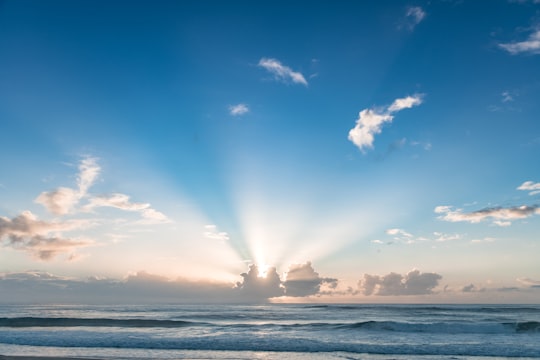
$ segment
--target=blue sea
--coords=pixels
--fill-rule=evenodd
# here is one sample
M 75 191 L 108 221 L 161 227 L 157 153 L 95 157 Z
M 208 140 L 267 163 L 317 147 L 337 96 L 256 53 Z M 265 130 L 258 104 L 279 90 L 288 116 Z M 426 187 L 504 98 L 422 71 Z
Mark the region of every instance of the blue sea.
M 112 359 L 292 359 L 296 360 L 315 359 L 475 359 L 540 358 L 540 305 L 352 305 L 270 304 L 266 305 L 170 305 L 148 306 L 92 306 L 42 305 L 38 306 L 0 305 L 0 355 L 23 355 Z

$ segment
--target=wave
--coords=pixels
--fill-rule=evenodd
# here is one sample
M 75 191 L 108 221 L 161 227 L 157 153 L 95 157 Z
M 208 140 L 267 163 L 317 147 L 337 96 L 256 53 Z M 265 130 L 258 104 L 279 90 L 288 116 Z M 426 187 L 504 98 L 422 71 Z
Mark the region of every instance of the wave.
M 107 327 L 130 328 L 175 328 L 204 326 L 217 328 L 258 329 L 263 328 L 298 329 L 309 330 L 387 332 L 449 334 L 487 334 L 520 333 L 540 333 L 540 322 L 534 321 L 512 322 L 448 322 L 418 323 L 387 321 L 369 321 L 349 323 L 312 322 L 300 323 L 275 323 L 271 322 L 263 323 L 218 323 L 198 322 L 179 320 L 137 319 L 82 318 L 52 318 L 30 317 L 18 317 L 14 318 L 0 318 L 0 327 L 16 328 L 39 327 Z
M 135 319 L 118 319 L 96 318 L 52 318 L 30 317 L 19 317 L 15 318 L 0 318 L 0 327 L 86 327 L 135 327 L 139 328 L 158 327 L 165 327 L 170 328 L 192 326 L 197 324 L 193 322 L 176 320 Z
M 239 351 L 301 352 L 306 353 L 337 352 L 372 354 L 415 355 L 441 355 L 516 357 L 540 357 L 540 348 L 535 344 L 491 343 L 487 344 L 483 341 L 462 341 L 455 343 L 402 343 L 398 342 L 374 343 L 359 342 L 354 340 L 342 340 L 331 338 L 309 338 L 294 336 L 255 336 L 251 334 L 214 334 L 202 336 L 153 336 L 147 333 L 138 334 L 132 333 L 106 333 L 86 331 L 72 332 L 38 332 L 19 333 L 0 330 L 0 343 L 14 345 L 59 347 L 68 348 L 105 348 L 128 349 L 178 350 Z

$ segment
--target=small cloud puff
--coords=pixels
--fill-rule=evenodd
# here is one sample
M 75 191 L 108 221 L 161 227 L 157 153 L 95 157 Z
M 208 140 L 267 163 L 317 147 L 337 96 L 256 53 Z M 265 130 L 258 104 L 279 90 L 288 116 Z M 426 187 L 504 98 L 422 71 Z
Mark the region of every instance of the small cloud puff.
M 404 28 L 410 31 L 414 30 L 414 29 L 426 16 L 426 12 L 420 7 L 416 6 L 412 6 L 407 8 L 405 15 L 405 17 L 402 22 L 398 27 L 400 29 Z
M 215 240 L 224 241 L 230 240 L 229 239 L 229 235 L 225 232 L 221 232 L 217 230 L 217 226 L 215 225 L 206 225 L 205 228 L 205 232 L 202 234 L 207 238 Z
M 279 61 L 275 59 L 269 58 L 261 58 L 258 64 L 258 66 L 262 67 L 272 74 L 273 74 L 275 79 L 282 82 L 287 83 L 291 82 L 299 84 L 308 85 L 308 83 L 303 74 L 294 71 L 289 67 L 284 65 Z
M 349 131 L 348 139 L 352 142 L 364 153 L 366 148 L 373 148 L 374 135 L 381 133 L 384 123 L 391 123 L 394 117 L 393 114 L 404 109 L 411 108 L 421 104 L 422 102 L 423 95 L 419 94 L 396 99 L 391 105 L 386 108 L 380 109 L 365 109 L 360 112 L 355 127 Z
M 247 105 L 245 104 L 239 103 L 241 104 L 234 105 L 230 105 L 229 107 L 229 111 L 230 115 L 235 116 L 239 116 L 245 114 L 249 112 L 249 109 Z

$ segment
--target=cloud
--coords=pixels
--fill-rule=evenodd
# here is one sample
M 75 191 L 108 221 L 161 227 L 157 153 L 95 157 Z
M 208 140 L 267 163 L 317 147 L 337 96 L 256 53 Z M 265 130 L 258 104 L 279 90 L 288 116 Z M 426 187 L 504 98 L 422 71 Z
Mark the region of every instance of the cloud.
M 415 27 L 425 18 L 426 14 L 424 10 L 420 7 L 416 6 L 412 6 L 407 8 L 405 15 L 405 17 L 402 21 L 402 23 L 398 26 L 398 30 L 404 28 L 410 31 L 414 30 Z
M 418 270 L 413 270 L 405 275 L 398 274 L 393 272 L 384 276 L 364 274 L 364 279 L 359 281 L 359 288 L 364 295 L 392 296 L 411 295 L 423 295 L 432 294 L 434 289 L 438 284 L 442 276 L 435 273 L 422 273 Z
M 389 235 L 397 236 L 401 236 L 409 238 L 413 236 L 413 235 L 401 229 L 395 228 L 391 229 L 386 230 L 386 233 Z
M 540 194 L 540 181 L 539 183 L 535 183 L 531 181 L 526 181 L 517 188 L 518 190 L 529 191 L 529 195 L 533 195 Z
M 461 222 L 478 223 L 485 220 L 492 220 L 492 223 L 499 226 L 509 226 L 513 220 L 522 219 L 529 217 L 535 214 L 540 214 L 540 208 L 536 205 L 529 206 L 525 205 L 520 206 L 510 207 L 497 207 L 487 208 L 467 213 L 466 213 L 461 209 L 454 209 L 449 206 L 437 206 L 434 211 L 438 214 L 442 214 L 438 218 L 445 221 L 452 222 Z
M 206 225 L 205 228 L 206 231 L 202 234 L 207 238 L 221 241 L 225 241 L 229 240 L 229 237 L 227 233 L 218 231 L 216 225 Z
M 502 101 L 503 103 L 510 102 L 514 101 L 514 99 L 512 95 L 511 95 L 509 91 L 505 91 L 501 94 L 502 98 L 501 102 Z
M 249 109 L 247 105 L 243 104 L 238 104 L 236 105 L 230 105 L 229 108 L 229 113 L 234 116 L 237 116 L 242 115 L 249 112 Z
M 328 284 L 331 288 L 335 288 L 337 285 L 337 279 L 329 278 L 321 278 L 317 272 L 316 273 L 312 266 L 310 261 L 304 264 L 295 264 L 290 266 L 286 276 L 286 281 L 283 282 L 286 296 L 299 297 L 314 295 L 319 294 L 322 284 Z
M 419 105 L 422 103 L 422 95 L 418 94 L 412 96 L 408 96 L 404 98 L 396 99 L 391 105 L 386 108 L 380 109 L 365 109 L 360 112 L 355 127 L 349 131 L 348 139 L 352 142 L 364 153 L 366 148 L 373 148 L 374 135 L 381 133 L 382 127 L 385 123 L 391 123 L 394 117 L 392 114 L 399 111 Z
M 249 268 L 248 272 L 241 274 L 243 281 L 236 284 L 236 288 L 241 292 L 246 299 L 256 300 L 257 299 L 265 299 L 284 295 L 284 289 L 281 283 L 281 280 L 277 272 L 275 267 L 270 267 L 267 271 L 266 276 L 262 277 L 259 273 L 259 269 L 257 265 L 253 264 Z
M 498 44 L 500 48 L 501 48 L 513 55 L 516 55 L 521 53 L 540 54 L 540 30 L 538 29 L 529 35 L 528 39 L 524 41 L 519 42 L 505 43 Z
M 89 189 L 93 184 L 99 175 L 101 168 L 97 163 L 97 159 L 93 157 L 85 157 L 80 162 L 78 167 L 79 171 L 77 178 L 77 189 L 75 189 L 64 187 L 60 187 L 54 190 L 46 192 L 42 192 L 35 200 L 35 202 L 41 204 L 51 213 L 57 215 L 64 215 L 72 211 L 82 198 L 86 196 Z
M 110 207 L 126 211 L 139 212 L 143 218 L 139 223 L 148 224 L 163 223 L 170 222 L 166 215 L 152 208 L 149 203 L 132 202 L 127 194 L 115 193 L 110 195 L 105 195 L 92 197 L 84 208 L 86 211 L 90 211 L 95 208 L 104 207 Z
M 540 287 L 540 281 L 531 279 L 529 278 L 518 278 L 517 281 L 522 284 L 529 287 Z
M 281 62 L 275 59 L 269 58 L 261 58 L 258 65 L 273 74 L 275 79 L 282 82 L 287 83 L 291 82 L 307 86 L 309 84 L 305 78 L 300 72 L 296 72 L 287 66 L 281 64 Z
M 79 248 L 91 245 L 93 242 L 86 240 L 79 240 L 62 237 L 61 233 L 90 226 L 89 222 L 82 220 L 74 220 L 62 222 L 49 222 L 38 220 L 36 216 L 28 211 L 26 211 L 11 219 L 4 217 L 0 217 L 0 244 L 18 250 L 24 251 L 37 258 L 43 260 L 50 260 L 60 254 L 73 252 Z

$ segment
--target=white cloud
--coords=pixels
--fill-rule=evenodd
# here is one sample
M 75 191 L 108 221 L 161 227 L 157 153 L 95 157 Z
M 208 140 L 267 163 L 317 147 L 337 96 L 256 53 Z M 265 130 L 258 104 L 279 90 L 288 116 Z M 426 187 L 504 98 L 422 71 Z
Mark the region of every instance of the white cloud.
M 492 220 L 492 223 L 499 226 L 509 226 L 513 220 L 522 219 L 529 217 L 535 214 L 540 214 L 540 208 L 536 205 L 529 206 L 525 205 L 512 207 L 497 207 L 487 208 L 467 213 L 460 209 L 454 209 L 449 206 L 437 206 L 434 211 L 439 214 L 441 214 L 438 218 L 445 221 L 454 222 L 461 222 L 478 223 L 485 220 Z
M 409 238 L 413 236 L 413 235 L 401 229 L 395 228 L 386 230 L 387 235 L 401 236 Z
M 296 72 L 287 66 L 281 64 L 281 62 L 275 59 L 269 58 L 261 58 L 257 65 L 265 69 L 274 75 L 275 79 L 286 83 L 291 82 L 305 85 L 307 87 L 308 83 L 304 76 L 300 72 Z
M 118 193 L 113 193 L 115 194 L 92 197 L 84 208 L 87 212 L 99 207 L 110 207 L 126 211 L 137 212 L 144 218 L 138 222 L 141 224 L 153 224 L 170 222 L 167 216 L 151 207 L 152 206 L 148 203 L 131 202 L 129 195 Z
M 349 131 L 348 139 L 352 142 L 363 152 L 364 152 L 366 148 L 373 148 L 374 135 L 381 133 L 384 123 L 391 123 L 394 117 L 392 114 L 399 111 L 419 105 L 422 103 L 422 95 L 418 94 L 413 96 L 408 96 L 404 98 L 397 99 L 389 106 L 385 109 L 365 109 L 360 112 L 355 127 Z
M 359 289 L 366 295 L 392 296 L 409 295 L 421 295 L 432 294 L 442 276 L 435 273 L 422 273 L 418 270 L 413 270 L 405 275 L 395 273 L 391 273 L 383 276 L 376 275 L 364 274 L 364 279 L 359 282 Z
M 202 234 L 207 238 L 221 241 L 228 241 L 229 239 L 227 232 L 221 232 L 217 230 L 217 226 L 215 225 L 206 225 L 205 228 L 206 231 Z
M 530 191 L 529 194 L 530 195 L 535 195 L 540 193 L 540 181 L 539 183 L 535 183 L 531 181 L 525 181 L 524 183 L 520 185 L 517 189 L 519 190 Z
M 240 104 L 234 105 L 230 105 L 229 108 L 229 113 L 234 116 L 237 116 L 245 114 L 249 112 L 249 109 L 247 105 L 242 103 Z
M 439 232 L 434 232 L 435 238 L 436 236 L 435 241 L 439 242 L 443 242 L 457 240 L 461 239 L 461 235 L 457 234 L 447 234 Z
M 540 54 L 540 30 L 536 30 L 530 34 L 527 40 L 519 42 L 503 43 L 499 44 L 499 48 L 500 47 L 508 52 L 513 55 L 519 54 L 521 53 Z
M 99 175 L 101 169 L 97 163 L 97 159 L 92 157 L 86 157 L 81 160 L 78 168 L 79 172 L 77 178 L 78 189 L 74 189 L 65 187 L 60 187 L 54 190 L 46 192 L 42 192 L 35 200 L 35 202 L 41 204 L 51 213 L 57 215 L 64 215 L 72 211 L 74 207 L 78 204 L 81 199 L 87 195 L 88 190 L 93 184 Z

